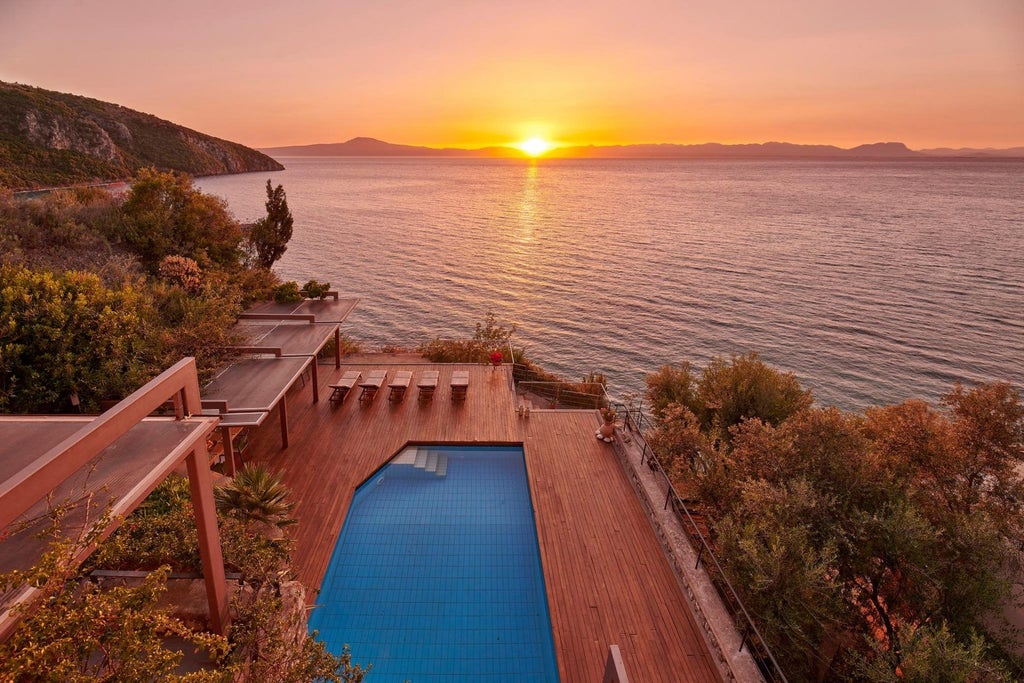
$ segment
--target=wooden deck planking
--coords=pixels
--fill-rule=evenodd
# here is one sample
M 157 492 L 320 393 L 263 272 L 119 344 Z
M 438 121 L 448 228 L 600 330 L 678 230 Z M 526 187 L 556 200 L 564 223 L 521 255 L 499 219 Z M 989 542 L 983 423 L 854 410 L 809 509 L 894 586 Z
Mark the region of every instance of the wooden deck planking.
M 593 438 L 599 422 L 594 411 L 536 411 L 521 423 L 556 648 L 562 681 L 600 681 L 609 644 L 618 644 L 632 681 L 721 681 L 702 636 L 650 525 L 611 447 Z
M 356 487 L 408 443 L 520 443 L 524 445 L 561 681 L 600 681 L 609 644 L 619 644 L 632 681 L 721 681 L 676 581 L 640 505 L 610 446 L 592 437 L 598 423 L 595 411 L 535 411 L 529 419 L 516 417 L 507 367 L 495 370 L 488 366 L 408 364 L 406 355 L 372 357 L 362 356 L 338 369 L 321 367 L 322 391 L 348 370 L 387 369 L 389 382 L 398 370 L 413 370 L 413 381 L 402 402 L 389 404 L 386 392 L 379 392 L 371 403 L 359 403 L 357 388 L 339 406 L 326 400 L 314 405 L 303 399 L 290 401 L 291 447 L 281 450 L 272 419 L 254 434 L 244 459 L 267 462 L 293 491 L 299 523 L 291 529 L 296 541 L 296 571 L 305 585 L 319 588 Z M 441 373 L 433 401 L 419 402 L 416 384 L 423 369 Z M 471 380 L 465 401 L 451 402 L 450 376 L 455 369 L 469 369 Z M 310 392 L 297 386 L 292 391 Z

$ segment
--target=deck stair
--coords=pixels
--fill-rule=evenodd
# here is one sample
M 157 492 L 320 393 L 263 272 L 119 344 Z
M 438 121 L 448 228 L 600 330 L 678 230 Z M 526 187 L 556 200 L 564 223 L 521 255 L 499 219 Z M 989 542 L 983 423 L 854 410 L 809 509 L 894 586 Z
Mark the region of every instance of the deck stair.
M 414 466 L 420 469 L 424 469 L 426 467 L 429 451 L 428 449 L 422 448 L 416 448 L 416 453 L 414 461 Z
M 440 477 L 446 476 L 448 459 L 446 454 L 426 447 L 410 446 L 393 459 L 392 463 L 412 465 L 416 468 L 435 474 Z

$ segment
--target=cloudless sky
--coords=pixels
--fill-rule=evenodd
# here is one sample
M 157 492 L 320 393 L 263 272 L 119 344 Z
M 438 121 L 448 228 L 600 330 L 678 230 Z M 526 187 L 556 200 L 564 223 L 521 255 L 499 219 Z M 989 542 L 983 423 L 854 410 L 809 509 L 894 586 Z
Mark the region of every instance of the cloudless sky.
M 0 79 L 89 96 L 151 113 L 203 132 L 257 147 L 343 141 L 362 134 L 396 143 L 468 147 L 507 144 L 537 135 L 563 144 L 749 142 L 776 140 L 849 146 L 876 141 L 903 141 L 913 148 L 1024 145 L 1024 0 L 412 0 L 173 0 L 0 0 Z

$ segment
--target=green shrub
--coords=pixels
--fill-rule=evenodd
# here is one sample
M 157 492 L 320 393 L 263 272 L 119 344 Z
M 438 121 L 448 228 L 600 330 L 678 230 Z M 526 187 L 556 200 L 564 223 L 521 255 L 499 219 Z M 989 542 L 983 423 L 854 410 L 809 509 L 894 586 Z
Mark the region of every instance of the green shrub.
M 302 287 L 301 292 L 306 298 L 313 299 L 324 299 L 330 289 L 330 283 L 321 283 L 315 280 L 310 280 Z
M 340 346 L 342 354 L 363 353 L 364 347 L 362 343 L 352 339 L 343 333 L 339 334 L 341 345 Z M 328 358 L 333 356 L 335 352 L 335 343 L 333 337 L 325 345 L 320 354 L 320 358 Z
M 477 323 L 472 339 L 445 339 L 439 337 L 420 345 L 416 350 L 433 363 L 489 363 L 492 352 L 506 349 L 516 329 L 514 325 L 506 326 L 499 324 L 493 312 L 488 312 L 484 323 Z
M 73 408 L 73 397 L 77 397 L 83 410 L 96 411 L 102 399 L 123 397 L 157 374 L 161 368 L 160 358 L 152 343 L 150 323 L 154 316 L 153 307 L 141 283 L 126 284 L 119 289 L 107 288 L 96 275 L 77 272 L 55 274 L 4 265 L 0 270 L 0 412 L 65 412 Z
M 163 258 L 158 267 L 158 272 L 160 276 L 181 287 L 192 295 L 199 292 L 202 286 L 202 272 L 195 260 L 182 256 L 173 255 Z
M 196 191 L 187 178 L 145 171 L 125 201 L 95 187 L 55 192 L 37 200 L 15 202 L 9 196 L 0 199 L 0 309 L 0 411 L 54 413 L 77 409 L 71 398 L 76 395 L 81 410 L 97 411 L 101 400 L 121 398 L 183 356 L 196 356 L 201 380 L 209 379 L 227 358 L 223 348 L 235 343 L 231 331 L 243 304 L 269 298 L 277 279 L 269 270 L 244 268 L 239 257 L 237 225 L 217 199 Z
M 229 646 L 225 638 L 193 630 L 155 605 L 165 589 L 168 567 L 162 567 L 153 572 L 138 586 L 103 589 L 79 573 L 74 559 L 82 548 L 96 541 L 97 531 L 86 531 L 79 537 L 56 542 L 33 569 L 0 576 L 0 592 L 29 582 L 40 592 L 39 596 L 8 640 L 0 645 L 0 680 L 23 681 L 69 681 L 75 683 L 100 680 L 119 681 L 183 681 L 174 673 L 183 653 L 167 646 L 167 636 L 174 636 L 204 651 L 224 668 L 190 675 L 187 680 L 195 682 L 226 681 L 234 669 L 224 661 Z
M 278 303 L 286 304 L 287 303 L 293 303 L 301 301 L 303 297 L 300 291 L 297 283 L 293 281 L 289 281 L 281 284 L 274 289 L 274 300 Z

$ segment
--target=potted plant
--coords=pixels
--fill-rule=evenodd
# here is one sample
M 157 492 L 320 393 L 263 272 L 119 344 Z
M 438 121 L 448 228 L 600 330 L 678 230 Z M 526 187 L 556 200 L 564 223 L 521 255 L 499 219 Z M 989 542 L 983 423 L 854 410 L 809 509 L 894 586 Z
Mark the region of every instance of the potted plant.
M 491 362 L 494 367 L 498 367 L 502 365 L 503 359 L 503 353 L 499 350 L 495 350 L 490 354 L 490 358 Z
M 315 280 L 309 280 L 299 292 L 308 299 L 314 299 L 323 300 L 327 295 L 330 289 L 330 283 L 321 283 Z

